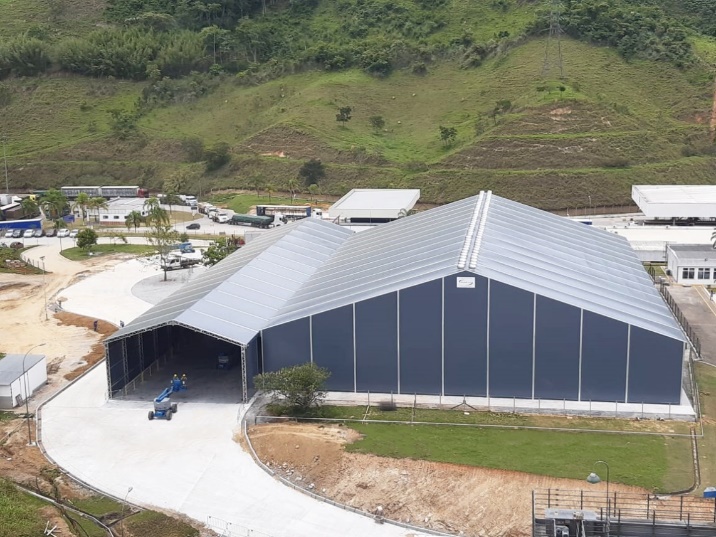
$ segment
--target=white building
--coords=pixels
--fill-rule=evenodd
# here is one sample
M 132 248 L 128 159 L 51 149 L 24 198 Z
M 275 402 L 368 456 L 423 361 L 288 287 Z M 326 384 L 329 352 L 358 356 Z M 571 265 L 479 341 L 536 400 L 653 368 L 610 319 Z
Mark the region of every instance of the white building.
M 703 285 L 716 283 L 716 252 L 712 245 L 685 245 L 671 244 L 667 246 L 667 267 L 671 275 L 679 284 L 686 285 Z
M 0 409 L 11 409 L 24 403 L 26 397 L 31 396 L 38 388 L 47 382 L 47 370 L 46 357 L 42 355 L 9 354 L 0 360 Z
M 99 214 L 93 211 L 94 214 L 89 215 L 91 220 L 98 220 L 100 224 L 113 225 L 124 225 L 127 216 L 134 211 L 141 213 L 143 217 L 147 217 L 147 210 L 145 206 L 146 198 L 117 198 L 109 201 L 107 209 L 99 209 Z
M 347 223 L 354 224 L 372 224 L 388 222 L 408 215 L 417 202 L 420 196 L 420 189 L 353 189 L 332 205 L 329 210 L 330 219 L 335 220 L 341 224 Z
M 716 185 L 633 185 L 632 190 L 632 198 L 644 215 L 651 219 L 661 219 L 677 223 L 689 223 L 697 220 L 716 221 Z

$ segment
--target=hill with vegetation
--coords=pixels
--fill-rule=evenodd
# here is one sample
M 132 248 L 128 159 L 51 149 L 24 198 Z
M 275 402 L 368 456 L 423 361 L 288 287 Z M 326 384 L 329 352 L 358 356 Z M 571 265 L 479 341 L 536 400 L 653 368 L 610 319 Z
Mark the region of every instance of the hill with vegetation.
M 0 134 L 5 138 L 10 188 L 35 189 L 74 184 L 135 184 L 153 189 L 201 194 L 228 187 L 302 191 L 314 182 L 323 194 L 339 195 L 354 187 L 420 187 L 424 201 L 447 202 L 490 188 L 497 194 L 548 209 L 628 204 L 632 183 L 716 183 L 714 78 L 716 51 L 716 0 L 564 0 L 560 2 L 561 46 L 549 30 L 553 2 L 549 0 L 113 0 L 0 0 Z

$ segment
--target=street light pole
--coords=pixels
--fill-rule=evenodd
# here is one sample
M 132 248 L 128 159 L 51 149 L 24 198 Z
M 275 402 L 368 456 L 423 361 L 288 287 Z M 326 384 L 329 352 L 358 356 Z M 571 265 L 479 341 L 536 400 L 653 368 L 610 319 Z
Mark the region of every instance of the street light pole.
M 26 417 L 28 432 L 28 445 L 31 446 L 35 444 L 32 441 L 30 422 L 29 405 L 28 401 L 29 399 L 29 383 L 27 377 L 27 373 L 25 369 L 25 360 L 31 351 L 37 348 L 45 345 L 45 343 L 40 343 L 30 348 L 25 354 L 23 358 L 22 364 L 23 374 L 23 380 L 25 387 L 25 397 Z
M 45 316 L 46 321 L 49 320 L 47 309 L 48 305 L 47 300 L 46 274 L 45 265 L 45 256 L 41 256 L 40 259 L 42 261 L 43 279 L 44 302 L 44 306 Z
M 606 527 L 606 536 L 609 537 L 610 531 L 610 498 L 609 491 L 610 473 L 610 469 L 607 461 L 599 460 L 594 463 L 594 465 L 601 464 L 605 465 L 606 469 L 606 488 L 607 504 Z M 594 484 L 601 482 L 601 478 L 594 472 L 591 472 L 587 478 L 587 482 Z
M 121 516 L 121 537 L 124 537 L 124 514 L 125 508 L 127 504 L 127 499 L 129 494 L 133 489 L 133 487 L 129 486 L 123 502 Z

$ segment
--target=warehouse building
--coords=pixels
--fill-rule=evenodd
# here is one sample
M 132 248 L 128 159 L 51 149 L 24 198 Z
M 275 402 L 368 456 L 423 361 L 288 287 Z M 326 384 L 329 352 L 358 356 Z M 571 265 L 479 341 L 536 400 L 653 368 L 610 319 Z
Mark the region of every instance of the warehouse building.
M 7 354 L 0 361 L 0 409 L 12 409 L 24 403 L 26 399 L 32 396 L 34 392 L 47 382 L 47 364 L 45 355 L 37 355 Z
M 305 219 L 265 233 L 105 340 L 110 392 L 115 394 L 158 358 L 211 369 L 219 353 L 235 355 L 242 366 L 241 397 L 248 397 L 253 374 L 311 361 L 332 371 L 327 387 L 333 391 L 418 394 L 645 403 L 680 404 L 684 341 L 681 331 L 625 239 L 485 192 L 476 196 L 357 233 L 319 219 Z
M 353 189 L 328 208 L 329 219 L 334 220 L 340 224 L 364 225 L 368 224 L 372 225 L 389 222 L 407 216 L 413 209 L 420 197 L 420 189 Z

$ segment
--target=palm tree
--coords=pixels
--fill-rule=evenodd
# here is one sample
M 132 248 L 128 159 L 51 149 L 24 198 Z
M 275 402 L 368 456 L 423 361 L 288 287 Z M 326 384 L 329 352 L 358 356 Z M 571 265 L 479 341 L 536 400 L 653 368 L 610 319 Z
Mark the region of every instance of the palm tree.
M 97 223 L 99 220 L 99 209 L 108 209 L 108 203 L 106 199 L 102 197 L 91 197 L 87 202 L 86 206 L 88 211 L 96 211 L 97 213 L 95 217 Z
M 316 194 L 318 193 L 319 189 L 318 185 L 314 183 L 310 185 L 309 184 L 308 190 L 312 201 L 315 200 Z
M 291 195 L 291 202 L 293 205 L 295 198 L 295 196 L 299 186 L 298 182 L 296 178 L 289 178 L 286 183 L 286 186 L 289 191 Z
M 136 232 L 138 227 L 143 223 L 144 218 L 140 212 L 135 210 L 129 213 L 126 218 L 125 223 L 128 229 L 128 230 L 133 226 Z
M 166 193 L 162 199 L 162 203 L 169 206 L 169 213 L 171 218 L 172 212 L 172 205 L 181 205 L 183 202 L 177 194 L 173 193 Z
M 73 210 L 79 208 L 83 222 L 84 223 L 86 219 L 86 211 L 91 198 L 88 194 L 84 192 L 80 192 L 77 197 L 72 206 Z
M 62 218 L 64 210 L 67 205 L 67 199 L 59 190 L 51 189 L 45 193 L 45 194 L 40 200 L 40 205 L 42 209 L 50 219 L 55 221 Z
M 265 187 L 266 192 L 267 192 L 269 204 L 271 201 L 271 196 L 274 191 L 275 193 L 275 187 L 271 184 L 267 184 Z
M 162 208 L 159 199 L 155 197 L 147 199 L 143 205 L 147 213 L 146 220 L 148 224 L 169 224 L 169 215 L 166 210 Z

